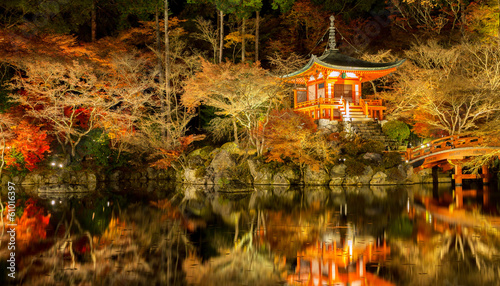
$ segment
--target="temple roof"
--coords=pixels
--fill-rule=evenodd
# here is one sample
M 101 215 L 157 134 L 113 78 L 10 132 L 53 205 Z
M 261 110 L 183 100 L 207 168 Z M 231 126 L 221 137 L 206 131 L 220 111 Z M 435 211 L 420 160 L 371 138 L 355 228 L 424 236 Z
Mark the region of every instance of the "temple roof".
M 336 47 L 334 18 L 333 14 L 330 18 L 329 41 L 327 49 L 323 55 L 319 57 L 313 55 L 307 64 L 300 69 L 292 73 L 283 76 L 283 78 L 295 78 L 300 75 L 305 73 L 309 70 L 313 70 L 313 73 L 316 73 L 317 68 L 324 69 L 331 69 L 339 72 L 356 71 L 365 79 L 360 81 L 372 80 L 388 74 L 392 72 L 405 61 L 404 59 L 398 61 L 386 63 L 375 63 L 350 57 L 339 52 L 339 51 Z
M 390 69 L 395 68 L 401 65 L 405 60 L 401 60 L 393 62 L 385 63 L 376 63 L 358 59 L 350 57 L 341 53 L 336 49 L 330 49 L 321 56 L 317 57 L 313 55 L 307 64 L 302 68 L 294 72 L 282 77 L 293 77 L 301 74 L 305 72 L 311 68 L 315 64 L 328 68 L 337 70 L 342 71 L 381 71 Z

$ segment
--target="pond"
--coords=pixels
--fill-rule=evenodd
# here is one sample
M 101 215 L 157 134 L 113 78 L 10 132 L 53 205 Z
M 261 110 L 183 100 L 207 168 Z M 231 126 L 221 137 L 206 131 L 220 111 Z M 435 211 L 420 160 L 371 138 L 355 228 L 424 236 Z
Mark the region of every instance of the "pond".
M 264 186 L 231 193 L 206 192 L 201 186 L 183 186 L 159 188 L 145 192 L 123 187 L 119 192 L 103 190 L 89 194 L 23 196 L 19 189 L 16 211 L 15 280 L 9 277 L 9 233 L 4 232 L 0 249 L 0 285 L 14 284 L 33 285 L 357 285 L 497 285 L 500 278 L 500 195 L 493 186 L 477 186 L 454 188 L 450 185 L 415 185 L 406 186 L 330 188 L 318 187 L 275 188 Z

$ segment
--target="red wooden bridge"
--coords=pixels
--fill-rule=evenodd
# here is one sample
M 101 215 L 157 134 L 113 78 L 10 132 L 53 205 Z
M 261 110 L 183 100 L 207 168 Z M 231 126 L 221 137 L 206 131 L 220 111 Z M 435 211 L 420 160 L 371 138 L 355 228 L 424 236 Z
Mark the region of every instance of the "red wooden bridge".
M 424 169 L 431 168 L 436 166 L 440 167 L 444 172 L 455 168 L 455 182 L 460 185 L 463 179 L 471 179 L 482 178 L 484 183 L 488 182 L 489 173 L 488 166 L 482 166 L 482 175 L 470 174 L 462 174 L 462 165 L 464 161 L 471 157 L 481 156 L 489 154 L 496 151 L 500 151 L 500 147 L 488 146 L 484 139 L 479 137 L 470 137 L 454 135 L 434 140 L 426 144 L 407 150 L 404 155 L 406 162 L 414 167 L 414 173 Z

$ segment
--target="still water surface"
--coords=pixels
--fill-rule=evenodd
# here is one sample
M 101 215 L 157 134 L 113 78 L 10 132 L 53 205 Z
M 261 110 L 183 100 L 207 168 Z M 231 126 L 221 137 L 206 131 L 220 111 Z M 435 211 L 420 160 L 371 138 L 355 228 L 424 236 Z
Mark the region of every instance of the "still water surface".
M 200 187 L 158 188 L 151 192 L 135 192 L 131 189 L 116 193 L 103 190 L 93 194 L 25 196 L 19 200 L 17 213 L 16 270 L 17 278 L 14 284 L 7 276 L 7 237 L 3 235 L 0 250 L 0 284 L 47 285 L 343 285 L 500 285 L 500 197 L 496 188 L 479 186 L 455 189 L 448 185 L 417 185 L 401 187 L 344 188 L 312 187 L 291 189 L 262 187 L 236 193 L 207 193 Z

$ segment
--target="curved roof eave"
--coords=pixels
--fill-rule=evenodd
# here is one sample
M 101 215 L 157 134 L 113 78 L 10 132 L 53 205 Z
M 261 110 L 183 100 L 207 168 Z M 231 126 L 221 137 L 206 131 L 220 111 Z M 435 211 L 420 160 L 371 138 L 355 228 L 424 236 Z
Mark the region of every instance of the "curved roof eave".
M 282 76 L 282 78 L 287 78 L 297 76 L 305 72 L 311 68 L 315 63 L 322 66 L 333 69 L 341 70 L 358 71 L 376 71 L 385 70 L 398 67 L 407 60 L 404 59 L 394 62 L 383 64 L 379 64 L 382 66 L 376 67 L 370 67 L 348 66 L 343 66 L 330 64 L 320 60 L 319 58 L 313 55 L 308 63 L 302 68 L 292 73 Z

